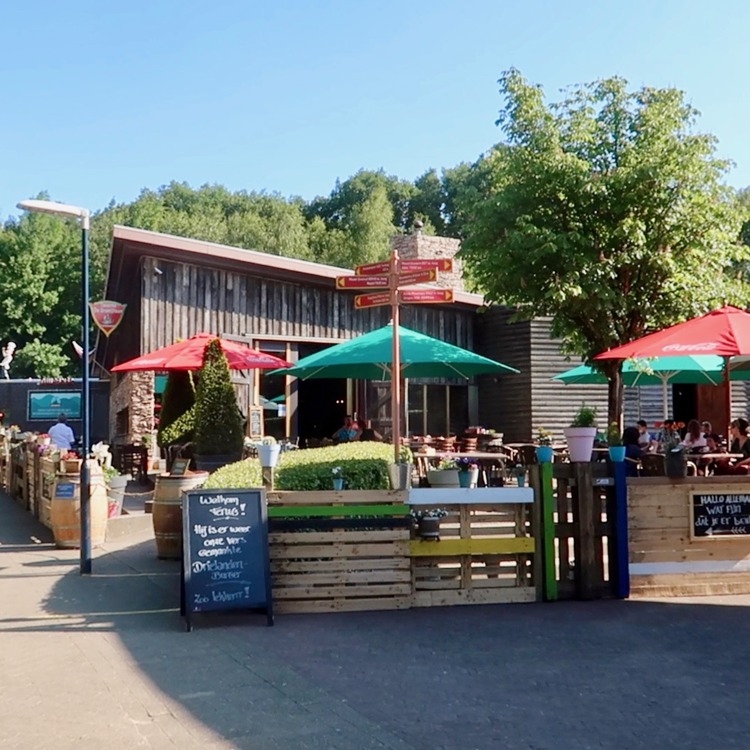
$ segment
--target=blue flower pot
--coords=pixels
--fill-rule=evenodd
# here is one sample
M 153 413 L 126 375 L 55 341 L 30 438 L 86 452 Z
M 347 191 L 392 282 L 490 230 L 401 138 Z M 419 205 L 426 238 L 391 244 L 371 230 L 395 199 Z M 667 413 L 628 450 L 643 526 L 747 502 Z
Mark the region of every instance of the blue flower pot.
M 478 468 L 471 468 L 473 469 L 459 470 L 458 473 L 459 486 L 463 488 L 469 488 L 476 487 L 479 473 Z
M 536 453 L 537 459 L 539 463 L 550 463 L 553 461 L 554 453 L 552 446 L 544 445 L 540 445 L 536 447 Z
M 626 455 L 626 446 L 609 446 L 609 457 L 612 462 L 624 462 Z
M 343 490 L 344 488 L 344 481 L 346 481 L 342 478 L 333 478 L 333 489 L 337 491 Z

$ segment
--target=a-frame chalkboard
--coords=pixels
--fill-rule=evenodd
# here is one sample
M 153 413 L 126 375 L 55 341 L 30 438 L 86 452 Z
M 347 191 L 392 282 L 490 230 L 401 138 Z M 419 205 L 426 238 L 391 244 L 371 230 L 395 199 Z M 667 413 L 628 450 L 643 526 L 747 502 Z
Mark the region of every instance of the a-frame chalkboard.
M 183 556 L 181 612 L 186 619 L 187 631 L 192 629 L 191 614 L 201 612 L 258 609 L 266 610 L 268 626 L 273 624 L 273 613 L 268 545 L 268 524 L 264 489 L 242 489 L 238 490 L 194 490 L 183 493 Z

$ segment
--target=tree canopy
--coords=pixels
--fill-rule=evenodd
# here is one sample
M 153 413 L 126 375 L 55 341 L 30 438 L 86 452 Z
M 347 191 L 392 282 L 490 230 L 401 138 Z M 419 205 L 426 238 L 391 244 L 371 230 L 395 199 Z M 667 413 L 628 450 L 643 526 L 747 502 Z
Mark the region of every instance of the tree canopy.
M 730 164 L 716 157 L 714 137 L 693 132 L 698 113 L 686 102 L 684 94 L 674 89 L 643 88 L 630 92 L 624 79 L 611 78 L 572 88 L 559 103 L 546 104 L 541 88 L 526 81 L 518 70 L 510 69 L 498 81 L 504 101 L 498 121 L 505 139 L 474 164 L 458 198 L 466 236 L 462 252 L 464 263 L 490 301 L 517 306 L 522 316 L 551 316 L 553 333 L 561 337 L 568 350 L 589 359 L 608 348 L 633 340 L 648 332 L 697 315 L 726 301 L 744 302 L 746 289 L 732 269 L 748 257 L 748 248 L 738 241 L 742 219 L 732 190 L 722 182 Z M 619 418 L 622 406 L 621 362 L 604 363 L 602 367 L 610 379 L 610 420 Z

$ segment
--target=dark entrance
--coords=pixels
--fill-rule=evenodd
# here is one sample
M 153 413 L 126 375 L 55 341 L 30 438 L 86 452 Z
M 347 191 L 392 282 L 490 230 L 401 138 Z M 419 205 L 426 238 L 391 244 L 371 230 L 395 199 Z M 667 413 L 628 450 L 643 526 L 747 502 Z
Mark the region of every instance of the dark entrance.
M 298 381 L 298 426 L 301 445 L 305 445 L 310 438 L 320 439 L 325 438 L 330 438 L 337 429 L 343 424 L 343 420 L 346 415 L 346 380 L 338 379 L 312 379 Z
M 298 409 L 298 420 L 297 425 L 300 445 L 306 445 L 306 440 L 330 438 L 343 423 L 346 412 L 347 383 L 346 379 L 312 379 L 297 381 Z M 300 359 L 327 348 L 327 345 L 311 344 L 300 344 L 299 349 Z
M 697 404 L 696 385 L 692 384 L 679 384 L 673 386 L 673 412 L 670 416 L 674 419 L 686 424 L 692 419 L 702 419 L 697 412 Z

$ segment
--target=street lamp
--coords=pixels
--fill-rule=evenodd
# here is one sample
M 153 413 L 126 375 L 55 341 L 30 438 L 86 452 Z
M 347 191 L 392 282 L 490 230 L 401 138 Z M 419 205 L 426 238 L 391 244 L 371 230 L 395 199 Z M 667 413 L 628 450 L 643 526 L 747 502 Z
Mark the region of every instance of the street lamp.
M 72 218 L 79 220 L 82 228 L 82 318 L 83 323 L 82 342 L 83 349 L 82 362 L 82 457 L 80 481 L 80 519 L 81 525 L 80 538 L 80 574 L 90 574 L 92 570 L 92 559 L 90 525 L 90 499 L 89 476 L 87 461 L 90 449 L 90 387 L 88 358 L 90 345 L 89 336 L 89 244 L 90 215 L 88 209 L 44 200 L 26 200 L 18 203 L 17 207 L 23 210 Z

